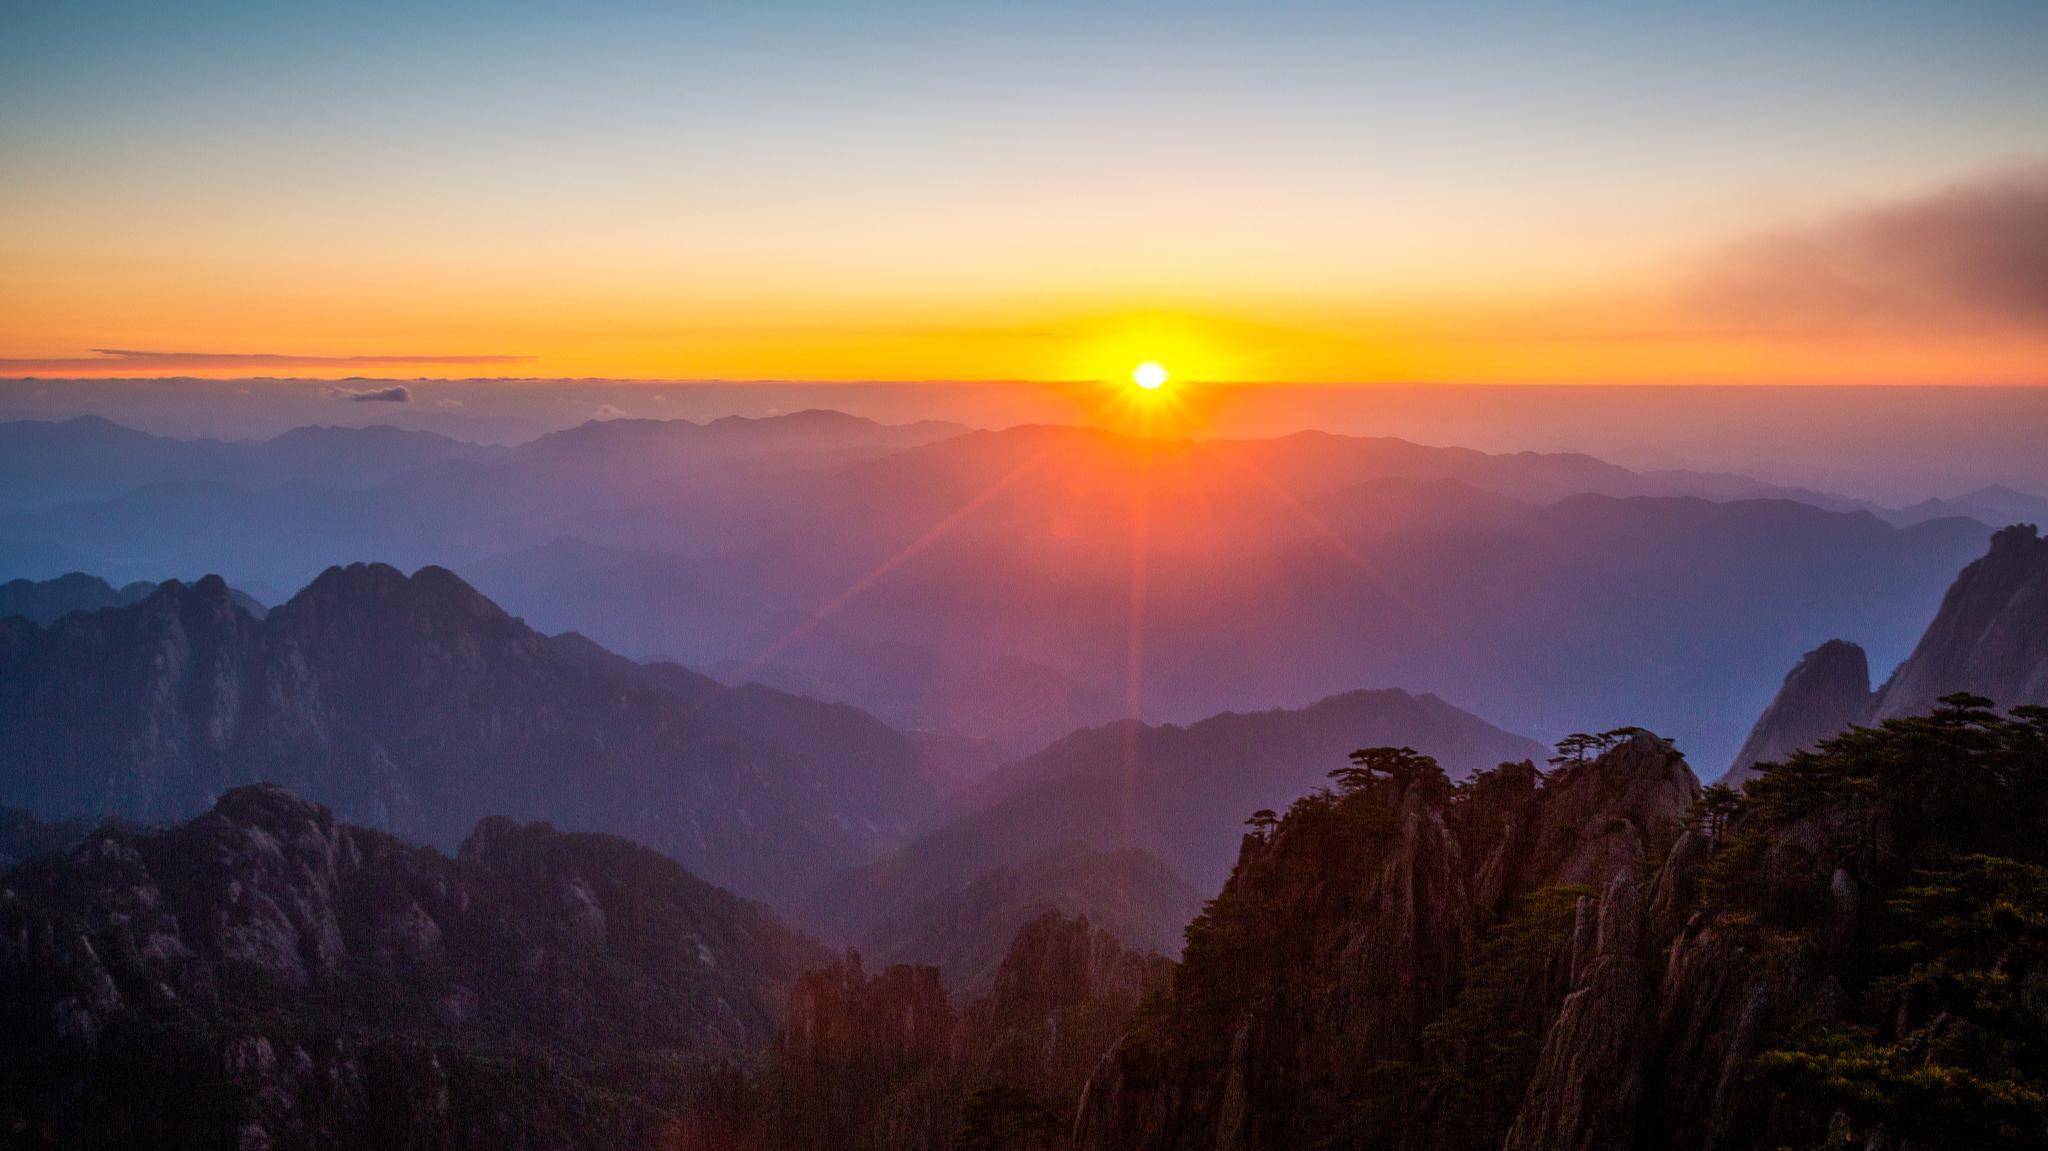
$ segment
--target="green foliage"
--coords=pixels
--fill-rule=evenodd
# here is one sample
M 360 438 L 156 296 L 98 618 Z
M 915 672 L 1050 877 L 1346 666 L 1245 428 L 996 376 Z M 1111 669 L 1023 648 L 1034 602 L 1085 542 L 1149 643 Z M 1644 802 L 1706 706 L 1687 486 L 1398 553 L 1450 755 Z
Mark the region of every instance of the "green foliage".
M 1709 903 L 1726 916 L 1747 916 L 1810 951 L 1827 953 L 1855 992 L 1840 1015 L 1783 1039 L 1757 1063 L 1785 1111 L 1804 1115 L 1804 1129 L 1857 1143 L 1881 1128 L 1905 1145 L 1933 1148 L 2015 1148 L 2048 1146 L 2048 795 L 2048 709 L 2022 708 L 2000 718 L 1981 697 L 1958 695 L 1932 714 L 1855 730 L 1762 771 L 1724 820 L 1733 830 L 1710 870 Z M 1863 947 L 1850 950 L 1837 938 L 1842 904 L 1828 894 L 1835 869 L 1847 874 L 1851 892 L 1873 893 L 1875 904 L 1859 912 Z
M 1822 1030 L 1764 1056 L 1761 1066 L 1793 1091 L 1845 1111 L 1859 1130 L 1881 1124 L 1920 1147 L 2030 1148 L 2048 1145 L 2048 869 L 2003 858 L 1974 855 L 1949 865 L 1921 870 L 1889 905 L 1894 918 L 1888 969 L 1873 985 L 1878 1000 L 1897 1006 L 1892 1027 L 1850 1024 Z

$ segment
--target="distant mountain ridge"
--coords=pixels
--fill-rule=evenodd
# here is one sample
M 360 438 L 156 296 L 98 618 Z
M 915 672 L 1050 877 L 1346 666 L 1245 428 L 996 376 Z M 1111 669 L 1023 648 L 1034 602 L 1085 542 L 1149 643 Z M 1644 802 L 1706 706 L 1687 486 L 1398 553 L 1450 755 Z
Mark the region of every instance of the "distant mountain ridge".
M 479 817 L 502 814 L 627 835 L 669 853 L 705 877 L 753 895 L 788 901 L 840 868 L 864 861 L 897 840 L 937 802 L 913 742 L 853 708 L 817 703 L 759 687 L 732 690 L 680 668 L 635 665 L 576 638 L 543 637 L 441 568 L 424 568 L 410 577 L 381 564 L 332 569 L 259 622 L 238 607 L 219 578 L 165 585 L 137 605 L 65 617 L 42 629 L 16 618 L 0 627 L 0 800 L 51 817 L 116 814 L 143 820 L 190 817 L 236 784 L 275 781 L 332 806 L 349 819 L 451 847 Z
M 1001 770 L 963 798 L 965 813 L 880 860 L 849 872 L 826 887 L 807 905 L 801 920 L 826 935 L 930 962 L 904 944 L 903 925 L 917 920 L 939 893 L 961 891 L 977 878 L 1006 867 L 1031 873 L 1031 861 L 1078 846 L 1099 852 L 1144 851 L 1203 894 L 1214 892 L 1227 876 L 1245 817 L 1258 808 L 1279 808 L 1328 782 L 1327 772 L 1356 747 L 1406 743 L 1433 755 L 1461 775 L 1500 763 L 1545 755 L 1543 746 L 1495 727 L 1433 696 L 1382 690 L 1347 693 L 1301 709 L 1222 715 L 1185 727 L 1120 723 L 1077 732 L 1035 756 Z M 1101 920 L 1100 911 L 1084 906 L 1075 908 Z
M 0 618 L 19 616 L 44 627 L 73 611 L 90 611 L 139 603 L 154 593 L 162 585 L 149 581 L 134 581 L 117 588 L 98 577 L 79 572 L 73 572 L 53 579 L 38 581 L 19 579 L 0 584 Z M 259 619 L 267 614 L 268 608 L 246 593 L 230 587 L 230 594 L 240 608 Z
M 60 449 L 10 479 L 30 484 L 31 505 L 0 500 L 0 563 L 23 575 L 89 569 L 116 581 L 174 571 L 218 571 L 265 600 L 281 600 L 332 564 L 360 557 L 456 570 L 545 632 L 576 630 L 633 659 L 660 659 L 852 702 L 893 724 L 997 743 L 1012 755 L 1127 711 L 1132 690 L 1145 718 L 1190 721 L 1225 710 L 1300 704 L 1363 683 L 1398 683 L 1465 701 L 1508 726 L 1552 736 L 1569 724 L 1648 723 L 1705 760 L 1731 756 L 1771 677 L 1827 635 L 1857 635 L 1888 659 L 1912 640 L 1895 622 L 1925 612 L 1985 531 L 1970 519 L 1940 518 L 1903 529 L 1815 494 L 1720 475 L 1635 472 L 1580 453 L 1502 453 L 1309 432 L 1268 439 L 1143 440 L 1085 427 L 1027 426 L 994 431 L 874 423 L 839 413 L 803 412 L 754 420 L 602 421 L 472 457 L 439 441 L 404 439 L 387 460 L 358 428 L 311 437 L 345 446 L 287 474 L 208 466 L 147 469 L 121 460 L 214 453 L 177 442 L 99 451 L 106 467 L 75 468 Z M 96 425 L 8 425 L 23 440 L 134 436 Z M 1145 628 L 1132 631 L 1133 544 L 1145 539 Z M 114 493 L 48 502 L 78 475 Z M 354 453 L 383 462 L 338 479 L 321 470 Z M 1131 682 L 1132 641 L 1144 643 L 1144 676 Z

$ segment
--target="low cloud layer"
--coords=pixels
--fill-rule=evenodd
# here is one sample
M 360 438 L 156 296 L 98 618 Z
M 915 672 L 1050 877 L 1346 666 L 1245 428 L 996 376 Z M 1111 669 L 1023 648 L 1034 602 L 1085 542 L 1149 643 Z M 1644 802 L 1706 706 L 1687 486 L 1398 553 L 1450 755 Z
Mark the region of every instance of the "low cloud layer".
M 386 365 L 470 365 L 531 363 L 534 357 L 514 355 L 438 355 L 388 354 L 337 356 L 316 356 L 263 353 L 171 352 L 97 347 L 91 356 L 44 358 L 0 358 L 0 374 L 22 374 L 88 372 L 135 372 L 142 373 L 281 368 L 323 368 Z
M 348 400 L 354 402 L 380 402 L 411 403 L 412 395 L 409 388 L 403 385 L 396 385 L 391 387 L 360 389 L 344 387 L 328 388 L 325 394 L 329 397 Z
M 1738 246 L 1702 270 L 1685 291 L 1685 303 L 1711 320 L 1770 328 L 1810 327 L 2009 328 L 2048 332 L 2048 163 L 2038 163 L 1981 176 L 1928 195 L 1851 213 L 1813 227 L 1775 234 Z

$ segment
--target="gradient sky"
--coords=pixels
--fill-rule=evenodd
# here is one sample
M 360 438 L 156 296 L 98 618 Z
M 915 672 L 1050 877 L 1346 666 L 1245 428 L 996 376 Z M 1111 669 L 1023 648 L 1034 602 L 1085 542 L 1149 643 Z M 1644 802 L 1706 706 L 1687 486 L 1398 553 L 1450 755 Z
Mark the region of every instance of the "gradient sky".
M 1110 376 L 1157 357 L 1188 379 L 2048 383 L 2048 7 L 2025 3 L 1525 4 L 122 5 L 34 3 L 11 6 L 0 42 L 0 375 L 487 375 L 851 379 L 1068 379 Z

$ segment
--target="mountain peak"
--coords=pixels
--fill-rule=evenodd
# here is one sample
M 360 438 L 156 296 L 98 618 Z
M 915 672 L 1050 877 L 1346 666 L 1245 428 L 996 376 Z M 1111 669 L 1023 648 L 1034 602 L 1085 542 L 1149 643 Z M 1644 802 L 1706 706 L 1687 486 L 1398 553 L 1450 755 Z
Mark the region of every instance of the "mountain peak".
M 1909 657 L 1885 685 L 1876 711 L 1879 719 L 1927 712 L 1944 695 L 1962 691 L 1986 696 L 2002 706 L 2048 702 L 2048 541 L 2040 538 L 2035 524 L 2014 524 L 1992 534 L 1986 554 L 1963 569 L 1943 599 L 1940 609 Z
M 1756 763 L 1778 761 L 1796 751 L 1813 746 L 1847 728 L 1867 721 L 1873 706 L 1867 657 L 1861 646 L 1834 638 L 1807 653 L 1786 677 L 1774 699 L 1758 719 L 1722 782 L 1737 786 L 1753 776 Z

